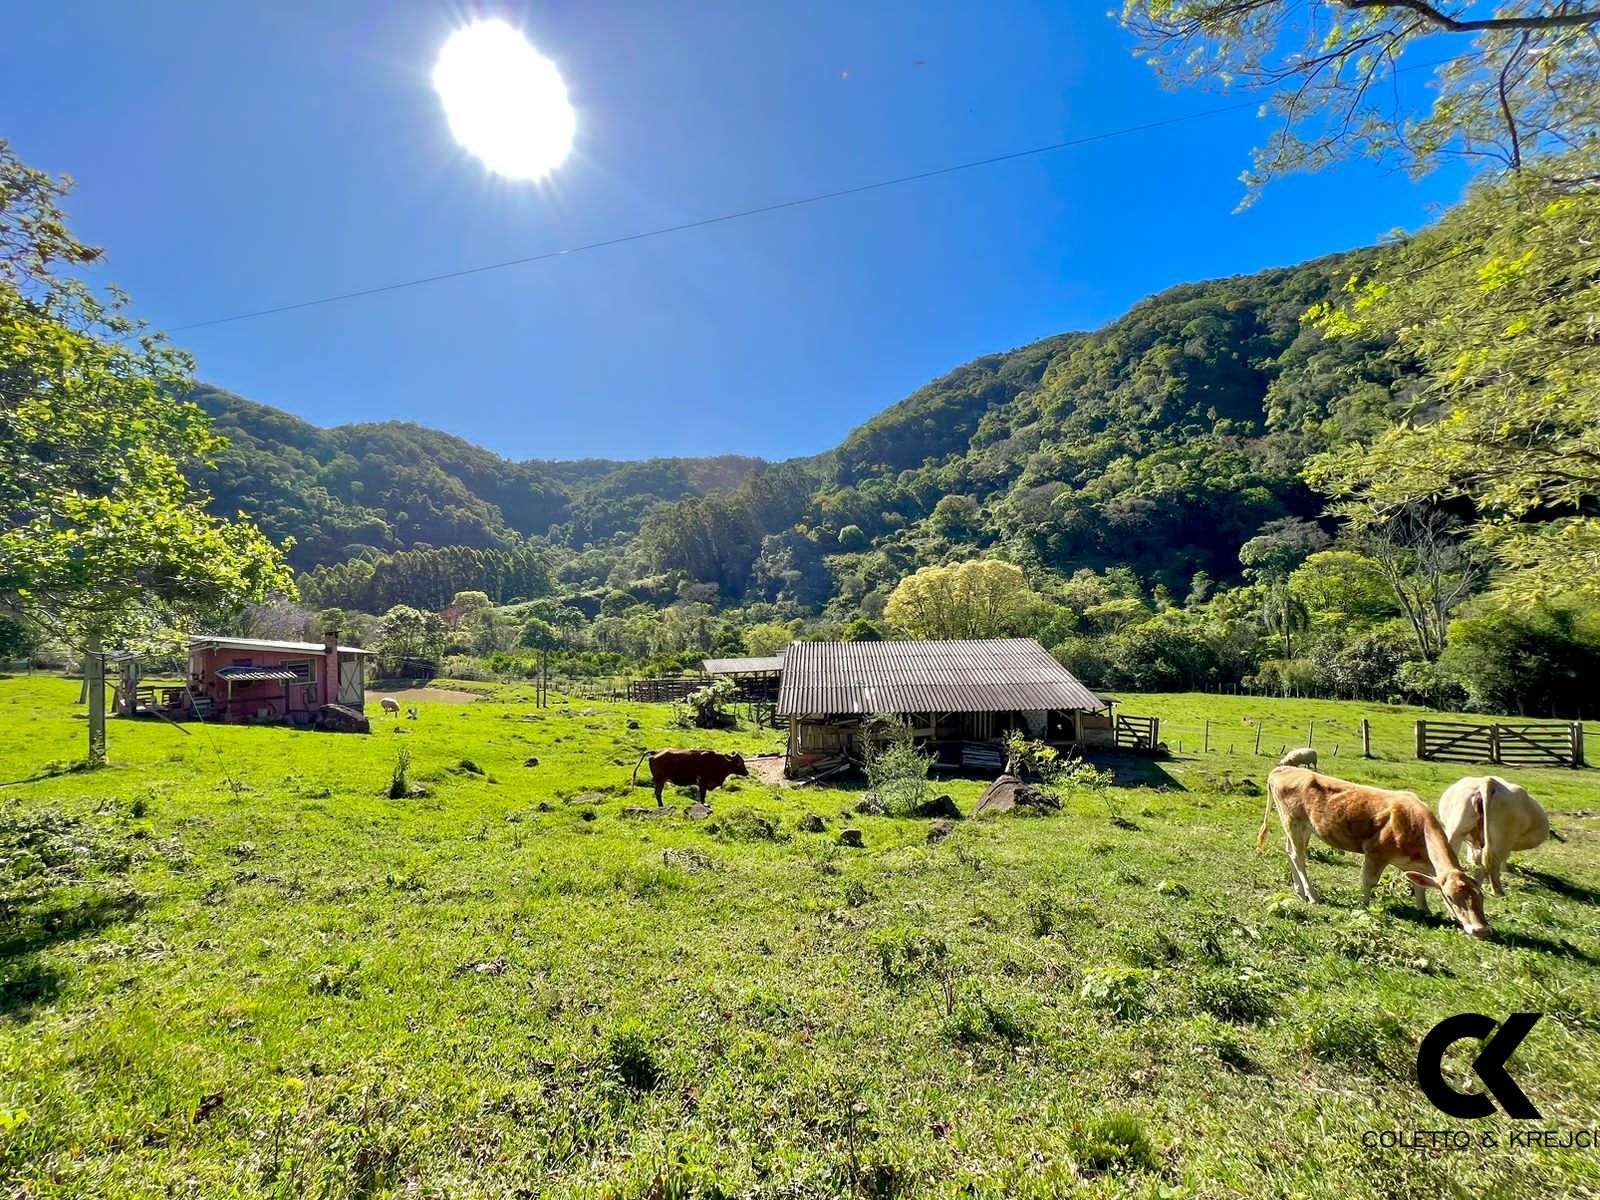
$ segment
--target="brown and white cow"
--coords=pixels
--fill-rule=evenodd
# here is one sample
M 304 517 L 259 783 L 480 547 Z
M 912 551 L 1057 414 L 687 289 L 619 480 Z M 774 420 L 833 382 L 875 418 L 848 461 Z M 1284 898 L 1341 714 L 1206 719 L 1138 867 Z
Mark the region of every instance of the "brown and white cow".
M 1486 873 L 1495 895 L 1505 895 L 1501 872 L 1512 851 L 1532 849 L 1550 838 L 1550 825 L 1544 810 L 1524 789 L 1499 777 L 1465 777 L 1449 787 L 1439 801 L 1439 817 L 1451 850 L 1459 855 L 1463 841 L 1471 845 L 1477 854 L 1477 879 L 1482 882 Z
M 1257 843 L 1258 850 L 1264 846 L 1275 807 L 1284 828 L 1296 895 L 1310 904 L 1317 901 L 1306 872 L 1306 847 L 1312 832 L 1335 849 L 1363 854 L 1362 899 L 1365 905 L 1385 868 L 1393 864 L 1403 870 L 1411 884 L 1420 910 L 1427 913 L 1427 889 L 1439 889 L 1448 912 L 1473 936 L 1486 937 L 1490 931 L 1484 915 L 1482 889 L 1461 868 L 1438 819 L 1415 793 L 1380 789 L 1341 780 L 1298 767 L 1277 767 L 1268 776 L 1268 805 Z
M 707 791 L 719 788 L 730 775 L 748 776 L 749 772 L 741 755 L 734 753 L 727 754 L 705 750 L 669 749 L 651 753 L 646 751 L 634 768 L 632 780 L 637 785 L 639 767 L 648 756 L 657 805 L 661 805 L 664 786 L 668 784 L 698 787 L 700 801 L 704 803 Z

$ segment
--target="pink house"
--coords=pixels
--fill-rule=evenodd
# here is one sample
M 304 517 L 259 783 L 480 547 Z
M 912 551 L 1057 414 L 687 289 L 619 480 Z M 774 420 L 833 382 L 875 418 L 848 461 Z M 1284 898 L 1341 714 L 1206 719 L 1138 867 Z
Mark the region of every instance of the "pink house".
M 191 638 L 187 681 L 178 685 L 145 683 L 141 656 L 132 653 L 117 656 L 121 670 L 113 710 L 123 716 L 154 714 L 170 719 L 194 718 L 239 723 L 284 723 L 328 729 L 364 731 L 364 661 L 372 651 L 337 644 L 337 630 L 331 630 L 321 644 L 261 639 L 205 636 Z
M 322 644 L 225 637 L 191 638 L 188 687 L 194 708 L 203 717 L 215 716 L 230 723 L 257 721 L 287 721 L 297 724 L 309 724 L 314 713 L 324 705 L 337 704 L 360 713 L 364 707 L 364 660 L 372 651 L 337 644 L 337 631 L 329 631 Z

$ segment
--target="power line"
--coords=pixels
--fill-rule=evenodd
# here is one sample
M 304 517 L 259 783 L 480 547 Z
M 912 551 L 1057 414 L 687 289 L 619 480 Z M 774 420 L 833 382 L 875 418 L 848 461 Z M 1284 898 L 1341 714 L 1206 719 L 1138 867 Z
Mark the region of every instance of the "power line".
M 1261 106 L 1258 98 L 1178 116 L 1115 129 L 1012 152 L 783 201 L 511 259 L 209 319 L 174 326 L 168 331 L 174 333 L 243 321 L 417 287 L 717 225 L 1033 157 Z

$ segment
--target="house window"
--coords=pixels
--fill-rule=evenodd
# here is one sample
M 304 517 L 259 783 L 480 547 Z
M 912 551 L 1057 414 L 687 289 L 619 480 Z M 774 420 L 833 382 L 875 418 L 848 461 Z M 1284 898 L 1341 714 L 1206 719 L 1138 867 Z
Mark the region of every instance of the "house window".
M 309 661 L 289 661 L 281 664 L 283 669 L 295 672 L 296 679 L 288 682 L 288 686 L 309 686 L 315 682 L 313 664 Z

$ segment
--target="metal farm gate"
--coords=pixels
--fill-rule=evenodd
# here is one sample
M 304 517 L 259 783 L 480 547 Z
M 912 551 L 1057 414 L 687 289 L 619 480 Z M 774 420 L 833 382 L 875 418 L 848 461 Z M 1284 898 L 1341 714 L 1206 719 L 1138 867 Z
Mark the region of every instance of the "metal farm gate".
M 1555 766 L 1582 767 L 1585 761 L 1582 724 L 1481 724 L 1462 722 L 1418 720 L 1415 728 L 1416 756 L 1420 760 L 1492 764 L 1517 767 Z

